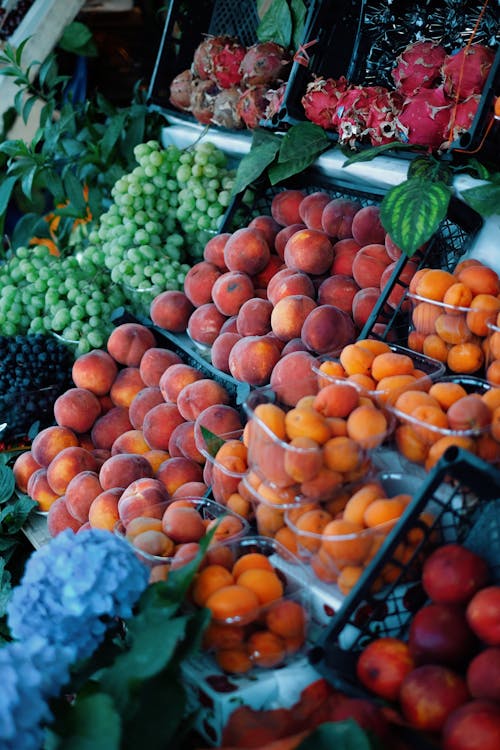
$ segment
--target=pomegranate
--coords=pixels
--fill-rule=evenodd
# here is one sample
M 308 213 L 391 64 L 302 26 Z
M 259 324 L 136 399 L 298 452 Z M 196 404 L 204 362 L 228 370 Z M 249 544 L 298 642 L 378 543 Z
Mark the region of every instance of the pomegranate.
M 215 83 L 210 80 L 195 79 L 193 82 L 190 104 L 190 110 L 197 121 L 203 124 L 209 124 L 212 119 L 214 111 L 214 102 L 219 90 Z
M 237 106 L 237 112 L 245 124 L 249 129 L 253 129 L 257 127 L 260 121 L 265 115 L 268 102 L 267 95 L 267 86 L 250 86 L 240 97 Z
M 428 147 L 432 149 L 439 149 L 446 140 L 451 113 L 452 103 L 446 96 L 442 87 L 434 89 L 423 88 L 417 93 L 405 100 L 401 112 L 397 118 L 398 137 L 401 141 Z
M 442 66 L 446 56 L 446 51 L 442 46 L 433 41 L 418 41 L 406 47 L 396 60 L 396 66 L 391 72 L 397 88 L 403 95 L 412 96 L 423 88 L 430 89 L 440 82 Z
M 346 91 L 349 86 L 346 77 L 342 76 L 337 80 L 330 78 L 326 79 L 317 77 L 307 85 L 306 92 L 302 98 L 301 102 L 305 112 L 306 117 L 312 122 L 328 130 L 333 130 L 334 126 L 332 120 L 337 108 L 339 96 Z
M 238 129 L 243 128 L 244 124 L 238 112 L 238 104 L 241 94 L 240 90 L 234 87 L 224 89 L 218 93 L 215 97 L 213 105 L 213 111 L 212 122 L 219 126 L 231 129 Z
M 187 69 L 176 76 L 172 81 L 170 85 L 170 102 L 177 108 L 188 111 L 190 108 L 190 104 L 193 80 L 191 71 Z
M 243 83 L 248 86 L 260 85 L 273 82 L 279 79 L 283 79 L 291 61 L 290 57 L 283 47 L 272 41 L 268 41 L 255 44 L 248 48 L 240 66 Z
M 495 56 L 493 50 L 480 44 L 473 44 L 468 47 L 464 47 L 454 54 L 446 56 L 443 62 L 442 71 L 444 82 L 444 90 L 448 96 L 463 100 L 475 94 L 481 93 L 487 78 Z

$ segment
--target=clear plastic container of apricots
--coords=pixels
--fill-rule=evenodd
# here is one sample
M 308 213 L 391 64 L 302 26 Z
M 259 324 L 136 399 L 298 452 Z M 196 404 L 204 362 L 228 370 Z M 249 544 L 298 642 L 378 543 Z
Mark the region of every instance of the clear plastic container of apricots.
M 408 344 L 410 348 L 439 360 L 452 372 L 460 374 L 476 374 L 482 372 L 485 362 L 484 346 L 489 332 L 488 323 L 495 323 L 500 306 L 500 299 L 494 295 L 479 294 L 472 298 L 471 306 L 454 305 L 426 298 L 409 292 L 408 297 L 411 303 L 410 329 L 408 339 Z
M 500 460 L 500 444 L 493 435 L 493 416 L 496 406 L 500 404 L 500 389 L 493 388 L 486 380 L 471 375 L 449 375 L 437 380 L 426 393 L 415 391 L 407 391 L 399 396 L 393 405 L 388 406 L 397 421 L 394 436 L 396 446 L 401 455 L 411 462 L 424 465 L 427 470 L 431 469 L 447 448 L 453 445 L 475 453 L 485 460 L 496 463 Z
M 370 453 L 387 439 L 393 427 L 392 416 L 374 404 L 362 403 L 359 392 L 352 386 L 344 384 L 331 384 L 326 388 L 320 389 L 317 394 L 300 400 L 294 408 L 285 407 L 278 403 L 271 389 L 255 389 L 246 400 L 245 407 L 249 418 L 246 429 L 249 468 L 254 475 L 272 489 L 294 499 L 289 502 L 320 501 L 330 498 L 342 485 L 363 477 L 371 469 Z
M 128 541 L 141 561 L 151 569 L 150 581 L 165 579 L 170 568 L 180 567 L 195 557 L 199 550 L 201 540 L 215 527 L 209 548 L 222 541 L 239 539 L 248 533 L 250 526 L 246 519 L 216 502 L 204 497 L 183 497 L 145 508 L 134 516 L 128 515 L 117 522 L 114 529 L 115 534 Z
M 213 434 L 197 424 L 194 431 L 196 447 L 206 460 L 205 470 L 208 474 L 208 478 L 214 500 L 225 506 L 229 503 L 229 508 L 233 502 L 236 506 L 234 509 L 241 513 L 242 503 L 232 496 L 239 494 L 239 487 L 240 483 L 248 471 L 247 454 L 247 448 L 243 438 L 243 429 L 219 435 Z
M 492 385 L 496 387 L 500 387 L 500 315 L 498 315 L 495 321 L 487 323 L 488 329 L 488 336 L 485 345 L 486 356 L 485 369 L 485 376 L 487 381 Z
M 445 374 L 445 367 L 443 363 L 431 357 L 396 344 L 392 344 L 374 339 L 363 339 L 344 347 L 336 359 L 325 355 L 313 369 L 318 377 L 318 383 L 321 388 L 330 383 L 347 382 L 353 385 L 361 395 L 369 398 L 381 406 L 388 402 L 393 402 L 399 393 L 409 388 L 416 388 L 427 391 L 433 381 Z
M 285 523 L 295 537 L 297 556 L 310 567 L 317 579 L 330 584 L 335 584 L 343 595 L 347 595 L 360 579 L 365 569 L 375 557 L 395 524 L 402 516 L 421 482 L 421 477 L 410 472 L 404 474 L 385 472 L 362 483 L 349 497 L 342 511 L 334 516 L 323 507 L 290 509 L 285 512 Z M 412 550 L 401 550 L 401 564 L 405 563 L 405 558 Z
M 203 649 L 212 654 L 220 669 L 230 674 L 243 674 L 255 669 L 266 669 L 279 667 L 305 652 L 311 613 L 311 603 L 308 582 L 310 578 L 307 568 L 288 550 L 277 541 L 257 535 L 215 545 L 207 556 L 207 563 L 197 573 L 190 592 L 191 601 L 195 606 L 208 608 L 213 615 L 203 637 Z

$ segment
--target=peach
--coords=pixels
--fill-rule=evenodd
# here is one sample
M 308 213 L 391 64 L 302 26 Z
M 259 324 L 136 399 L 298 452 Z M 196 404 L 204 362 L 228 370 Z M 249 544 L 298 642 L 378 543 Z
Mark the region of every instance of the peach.
M 154 324 L 171 332 L 181 332 L 185 331 L 188 325 L 189 318 L 194 308 L 184 292 L 176 290 L 168 290 L 161 293 L 154 298 L 150 307 L 150 317 Z
M 442 546 L 431 553 L 424 563 L 422 574 L 422 582 L 425 592 L 433 601 L 454 604 L 466 604 L 479 589 L 485 586 L 489 579 L 488 567 L 485 561 L 478 555 L 459 544 L 449 543 Z
M 119 435 L 133 428 L 133 426 L 130 421 L 127 407 L 115 406 L 95 421 L 91 431 L 91 439 L 97 449 L 111 449 L 111 446 Z
M 118 503 L 124 488 L 119 487 L 113 487 L 103 490 L 93 501 L 89 509 L 89 523 L 91 528 L 98 528 L 106 530 L 113 531 L 119 519 Z
M 359 290 L 354 296 L 352 304 L 352 316 L 355 324 L 361 329 L 367 322 L 372 312 L 380 297 L 380 289 L 377 287 L 367 287 Z
M 265 299 L 254 298 L 246 301 L 239 310 L 236 322 L 237 333 L 242 336 L 261 335 L 268 333 L 271 329 L 271 314 L 273 310 L 273 305 L 269 300 Z
M 281 225 L 276 222 L 270 215 L 258 215 L 251 220 L 248 224 L 248 228 L 253 229 L 257 229 L 262 232 L 270 249 L 273 248 L 275 239 L 276 236 L 281 229 Z
M 334 305 L 347 313 L 352 314 L 352 302 L 355 294 L 359 291 L 359 287 L 351 276 L 336 274 L 325 279 L 319 286 L 317 300 L 319 305 Z
M 94 448 L 90 451 L 96 460 L 97 470 L 98 472 L 105 460 L 107 460 L 111 455 L 111 451 L 107 449 L 98 448 Z
M 271 214 L 275 221 L 281 226 L 285 226 L 301 222 L 299 211 L 300 204 L 306 194 L 299 190 L 289 189 L 284 189 L 276 194 L 273 198 L 271 204 Z
M 144 418 L 143 425 L 143 429 L 144 439 L 151 449 L 168 450 L 168 445 L 173 429 L 179 424 L 185 421 L 176 404 L 168 402 L 156 405 L 148 411 Z
M 267 337 L 261 336 L 247 336 L 242 338 L 234 344 L 229 354 L 228 363 L 230 374 L 236 379 L 254 386 L 268 384 L 272 370 L 280 358 L 280 351 L 277 345 Z
M 363 288 L 372 287 L 377 285 L 380 286 L 380 280 L 385 269 L 391 262 L 384 245 L 374 243 L 372 244 L 364 245 L 357 253 L 353 261 L 352 270 L 352 275 L 358 285 Z
M 325 206 L 322 213 L 321 226 L 322 230 L 330 236 L 339 239 L 337 240 L 347 239 L 352 237 L 351 229 L 354 216 L 362 207 L 360 203 L 354 200 L 343 198 L 333 198 Z
M 100 349 L 96 349 L 79 356 L 74 362 L 72 368 L 72 378 L 76 387 L 80 388 L 84 388 L 98 396 L 106 395 L 109 391 L 118 371 L 117 365 L 115 361 L 108 352 Z
M 430 603 L 419 610 L 415 613 L 411 622 L 408 637 L 408 645 L 416 664 L 434 663 L 459 668 L 470 658 L 475 642 L 472 632 L 468 626 L 463 608 L 454 604 Z
M 393 261 L 397 261 L 400 257 L 402 253 L 401 249 L 396 245 L 388 233 L 385 234 L 384 244 L 386 248 L 387 253 Z
M 284 260 L 288 267 L 293 269 L 314 275 L 322 274 L 328 271 L 332 264 L 334 255 L 333 246 L 328 237 L 324 232 L 318 230 L 308 229 L 304 229 L 293 234 L 289 239 L 285 247 Z
M 260 272 L 268 264 L 270 257 L 270 248 L 265 236 L 261 231 L 246 226 L 235 231 L 227 241 L 224 248 L 224 260 L 227 267 L 231 272 L 240 272 L 252 276 Z
M 62 496 L 57 498 L 52 504 L 49 509 L 47 517 L 47 529 L 50 536 L 54 537 L 66 529 L 72 529 L 75 533 L 80 529 L 81 523 L 71 515 L 68 510 L 64 496 Z
M 315 191 L 304 198 L 299 205 L 299 214 L 302 220 L 308 229 L 315 229 L 321 231 L 325 231 L 322 226 L 322 219 L 323 211 L 327 204 L 331 201 L 331 197 L 328 193 L 321 191 Z
M 203 482 L 197 481 L 190 481 L 179 486 L 172 494 L 172 498 L 189 498 L 204 497 L 209 489 L 208 485 Z
M 154 475 L 163 461 L 169 459 L 170 455 L 168 451 L 159 450 L 155 449 L 151 449 L 143 454 L 150 464 Z
M 101 413 L 101 407 L 98 398 L 90 391 L 86 389 L 74 387 L 69 389 L 57 397 L 54 403 L 54 417 L 58 425 L 72 430 L 77 433 L 84 433 L 90 430 L 96 419 Z
M 397 278 L 396 282 L 393 286 L 387 297 L 387 304 L 394 309 L 400 304 L 412 278 L 416 272 L 418 267 L 414 261 L 408 261 L 399 272 Z M 397 262 L 393 262 L 385 267 L 380 279 L 380 289 L 383 293 L 393 274 L 397 266 Z M 404 311 L 409 310 L 410 306 L 409 300 L 405 300 L 400 309 Z
M 161 464 L 156 473 L 156 477 L 164 486 L 169 494 L 171 495 L 182 485 L 188 482 L 201 482 L 203 478 L 203 468 L 199 463 L 183 456 L 170 458 Z
M 182 359 L 177 353 L 166 348 L 156 347 L 152 347 L 145 352 L 140 361 L 139 368 L 140 375 L 145 385 L 149 387 L 158 386 L 162 375 L 171 365 L 181 363 Z
M 474 750 L 479 747 L 483 750 L 496 750 L 500 745 L 500 718 L 498 710 L 498 704 L 491 701 L 481 700 L 470 700 L 452 712 L 448 717 L 444 725 L 441 736 L 443 750 Z
M 288 354 L 280 359 L 273 369 L 270 380 L 271 387 L 275 392 L 278 400 L 287 405 L 294 406 L 304 396 L 316 394 L 318 389 L 316 373 L 312 369 L 313 365 L 317 365 L 317 358 L 308 352 L 296 351 Z
M 216 381 L 210 378 L 202 378 L 186 385 L 179 393 L 177 399 L 177 407 L 180 414 L 186 420 L 195 420 L 202 411 L 210 405 L 219 403 L 224 404 L 229 403 L 230 398 L 226 388 Z
M 287 268 L 280 271 L 272 278 L 267 288 L 267 297 L 270 302 L 274 306 L 282 299 L 287 296 L 296 295 L 303 295 L 314 299 L 316 295 L 315 287 L 311 278 L 308 274 L 301 272 L 297 272 Z
M 101 415 L 107 413 L 110 409 L 114 407 L 114 405 L 108 393 L 105 396 L 98 396 L 101 407 Z
M 214 283 L 221 274 L 221 270 L 215 265 L 207 261 L 201 261 L 191 266 L 184 279 L 184 293 L 195 308 L 212 301 L 212 296 L 211 291 Z
M 308 296 L 298 294 L 287 296 L 279 300 L 275 305 L 272 311 L 271 318 L 271 327 L 274 334 L 280 339 L 284 341 L 288 341 L 294 338 L 300 337 L 303 324 L 310 312 L 316 308 L 316 302 Z
M 192 366 L 185 363 L 180 363 L 170 366 L 163 374 L 159 383 L 159 387 L 164 400 L 168 402 L 176 403 L 179 393 L 186 385 L 202 378 L 202 373 Z
M 150 447 L 145 440 L 142 430 L 134 429 L 126 432 L 117 437 L 111 447 L 111 455 L 115 455 L 121 453 L 130 453 L 143 454 L 150 450 Z
M 202 517 L 195 507 L 179 507 L 169 506 L 165 511 L 162 520 L 162 526 L 165 534 L 177 544 L 197 543 L 205 534 L 205 525 Z
M 168 450 L 170 457 L 174 457 L 183 456 L 201 464 L 205 464 L 205 459 L 196 446 L 194 431 L 195 421 L 186 421 L 174 428 L 169 441 Z
M 361 248 L 361 245 L 351 238 L 344 238 L 346 239 L 339 240 L 333 245 L 334 259 L 330 271 L 331 275 L 340 274 L 350 276 L 352 276 L 352 265 L 357 253 Z
M 138 367 L 141 359 L 146 350 L 156 346 L 156 340 L 152 331 L 144 325 L 137 323 L 125 323 L 113 329 L 107 340 L 107 348 L 108 352 L 116 362 L 129 367 Z
M 66 505 L 71 515 L 82 523 L 88 521 L 90 506 L 95 498 L 104 490 L 99 481 L 98 473 L 94 471 L 82 471 L 71 479 L 67 486 L 65 495 L 66 499 Z
M 99 480 L 104 491 L 105 490 L 115 487 L 127 488 L 134 480 L 153 476 L 151 466 L 144 456 L 135 454 L 116 454 L 105 461 L 99 471 Z
M 218 335 L 211 348 L 211 361 L 214 367 L 223 372 L 228 373 L 230 372 L 229 365 L 229 356 L 233 345 L 243 337 L 240 334 L 235 332 L 225 332 Z
M 320 305 L 310 312 L 305 319 L 301 331 L 301 337 L 309 350 L 318 354 L 335 353 L 355 339 L 356 335 L 355 327 L 351 316 L 334 305 Z
M 369 205 L 362 208 L 354 215 L 351 227 L 352 236 L 356 242 L 363 246 L 374 243 L 384 243 L 386 232 L 380 220 L 380 210 L 379 206 Z
M 224 257 L 224 248 L 227 241 L 232 234 L 226 231 L 225 233 L 221 233 L 209 239 L 206 244 L 203 251 L 203 258 L 204 260 L 213 264 L 220 270 L 224 272 L 228 270 L 225 264 Z
M 438 732 L 442 729 L 446 720 L 453 710 L 464 704 L 470 698 L 464 679 L 452 670 L 445 666 L 428 664 L 413 669 L 403 680 L 399 695 L 399 699 L 404 718 L 415 728 L 424 731 Z
M 256 291 L 265 292 L 270 281 L 276 273 L 284 268 L 283 260 L 277 254 L 271 253 L 269 261 L 263 269 L 258 273 L 251 276 L 252 282 Z M 267 299 L 267 295 L 264 295 L 263 299 Z
M 159 479 L 150 477 L 144 477 L 133 481 L 121 492 L 117 508 L 120 519 L 126 527 L 132 519 L 140 517 L 161 518 L 165 508 L 170 499 L 170 495 L 164 485 Z
M 210 406 L 201 413 L 196 421 L 195 432 L 196 440 L 198 445 L 203 445 L 204 441 L 201 431 L 201 425 L 211 432 L 219 436 L 222 436 L 241 431 L 243 427 L 239 412 L 232 406 L 218 404 Z
M 477 636 L 488 646 L 500 646 L 500 585 L 491 585 L 483 588 L 475 593 L 467 605 L 466 612 L 467 621 L 470 627 Z
M 296 337 L 286 342 L 281 352 L 281 358 L 292 352 L 300 351 L 307 352 L 307 347 L 303 341 L 300 337 Z
M 34 437 L 31 446 L 31 454 L 36 463 L 47 468 L 51 461 L 59 452 L 65 448 L 79 445 L 79 440 L 74 431 L 66 427 L 53 425 L 43 429 Z
M 275 238 L 274 245 L 276 252 L 281 260 L 285 259 L 284 258 L 284 252 L 286 244 L 288 240 L 295 232 L 306 228 L 306 225 L 302 223 L 295 223 L 290 225 L 283 227 L 278 233 Z
M 356 673 L 359 680 L 365 687 L 378 696 L 387 700 L 393 701 L 397 700 L 403 679 L 414 669 L 415 665 L 413 657 L 407 644 L 403 641 L 394 637 L 379 637 L 372 641 L 361 651 L 356 664 Z
M 54 491 L 49 484 L 47 480 L 47 469 L 44 467 L 35 470 L 31 475 L 28 481 L 26 490 L 28 495 L 39 504 L 39 510 L 46 512 L 57 498 L 60 496 L 60 493 Z
M 95 457 L 88 451 L 84 448 L 72 446 L 64 449 L 57 454 L 52 460 L 47 468 L 47 480 L 52 490 L 59 495 L 63 495 L 66 491 L 68 485 L 72 478 L 82 471 L 97 471 L 97 465 Z
M 137 394 L 146 386 L 141 376 L 139 367 L 128 366 L 121 369 L 118 373 L 112 385 L 110 392 L 111 399 L 114 405 L 128 408 Z
M 231 316 L 225 320 L 220 330 L 220 333 L 231 332 L 237 332 L 236 321 L 237 323 L 237 315 L 233 315 L 235 316 Z
M 134 429 L 141 430 L 146 413 L 152 408 L 157 405 L 164 402 L 164 399 L 159 386 L 149 386 L 139 391 L 134 397 L 129 407 L 129 419 Z
M 253 298 L 254 294 L 254 289 L 252 281 L 249 275 L 242 271 L 228 271 L 220 276 L 214 284 L 212 290 L 212 294 L 213 302 L 220 313 L 227 317 L 238 314 L 239 310 L 245 301 Z
M 223 324 L 226 319 L 226 315 L 219 310 L 214 303 L 208 303 L 195 309 L 189 318 L 187 325 L 187 331 L 189 335 L 194 341 L 205 345 L 210 346 L 218 335 Z
M 22 493 L 26 493 L 29 479 L 34 472 L 42 467 L 34 458 L 31 450 L 26 450 L 19 455 L 15 460 L 12 469 L 16 486 Z
M 500 701 L 500 647 L 490 647 L 484 649 L 476 655 L 468 664 L 466 678 L 470 694 L 475 698 L 484 699 L 488 699 L 494 701 Z
M 487 427 L 491 421 L 491 411 L 479 394 L 470 393 L 451 404 L 447 412 L 448 422 L 450 429 L 460 431 L 474 429 L 481 429 Z

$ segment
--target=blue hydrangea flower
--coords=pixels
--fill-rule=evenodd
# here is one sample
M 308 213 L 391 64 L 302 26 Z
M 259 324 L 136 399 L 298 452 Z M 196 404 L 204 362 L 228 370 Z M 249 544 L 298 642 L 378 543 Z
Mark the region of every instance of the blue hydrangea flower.
M 106 530 L 92 529 L 79 535 L 68 529 L 56 536 L 46 545 L 35 551 L 28 559 L 22 580 L 14 590 L 7 606 L 8 623 L 13 637 L 23 641 L 36 633 L 52 644 L 64 644 L 73 649 L 73 661 L 88 657 L 103 639 L 111 618 L 130 618 L 133 606 L 147 585 L 149 570 L 138 560 L 128 543 Z

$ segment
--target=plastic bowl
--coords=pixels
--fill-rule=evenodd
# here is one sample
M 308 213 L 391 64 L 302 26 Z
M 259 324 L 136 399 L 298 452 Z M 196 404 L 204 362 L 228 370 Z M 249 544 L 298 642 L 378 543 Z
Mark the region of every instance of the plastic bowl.
M 491 322 L 487 323 L 488 331 L 488 337 L 485 345 L 486 353 L 486 358 L 485 367 L 486 371 L 485 376 L 488 383 L 495 387 L 500 387 L 500 332 L 499 319 L 495 323 Z
M 225 672 L 241 674 L 256 669 L 277 668 L 301 655 L 306 647 L 311 615 L 311 601 L 308 583 L 310 579 L 307 568 L 288 550 L 275 540 L 257 535 L 215 545 L 206 566 L 199 571 L 191 590 L 192 601 L 197 606 L 206 606 L 212 613 L 212 619 L 204 635 L 203 648 L 213 655 L 219 667 Z M 220 575 L 221 564 L 226 570 L 227 581 L 213 590 L 210 585 L 214 574 Z

